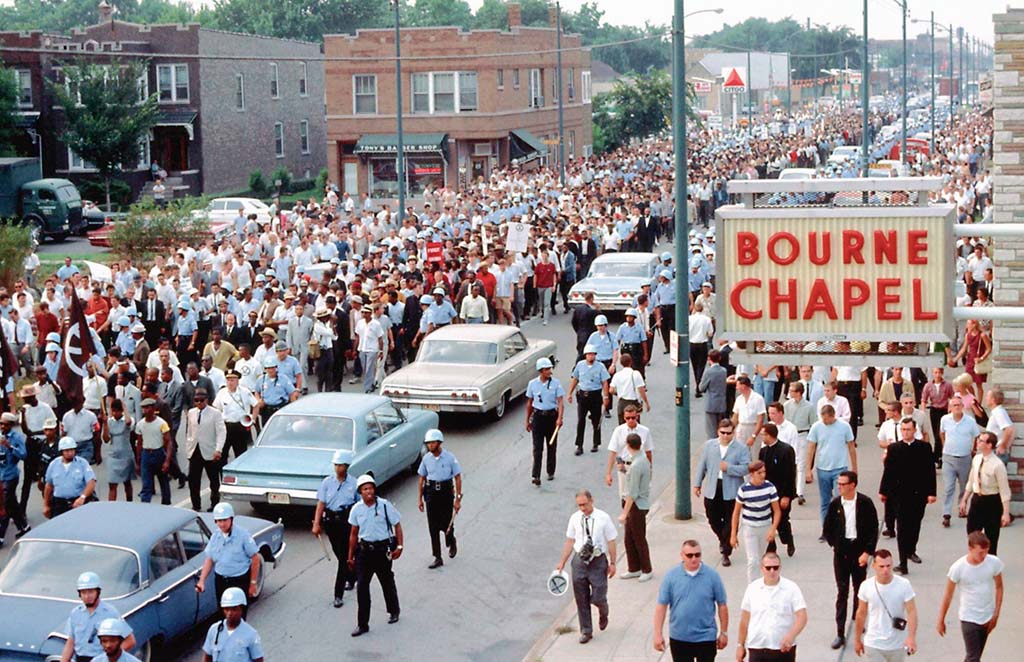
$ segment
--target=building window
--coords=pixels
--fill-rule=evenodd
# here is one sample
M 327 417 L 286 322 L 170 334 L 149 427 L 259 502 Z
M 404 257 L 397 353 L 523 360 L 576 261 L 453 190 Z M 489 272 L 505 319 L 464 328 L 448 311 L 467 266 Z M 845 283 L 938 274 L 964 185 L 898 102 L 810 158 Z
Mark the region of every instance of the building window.
M 275 99 L 279 98 L 279 84 L 278 75 L 279 69 L 277 63 L 270 63 L 270 92 L 271 98 Z
M 244 90 L 244 75 L 239 72 L 236 76 L 235 100 L 236 110 L 243 111 L 245 110 Z
M 436 73 L 432 75 L 433 91 L 432 97 L 433 107 L 433 112 L 454 112 L 456 104 L 455 87 L 455 73 Z
M 513 71 L 513 89 L 519 89 L 520 85 L 520 70 L 516 67 Z
M 499 90 L 504 88 L 504 71 L 502 67 L 497 70 L 497 86 Z
M 411 75 L 412 101 L 412 112 L 425 114 L 466 112 L 478 110 L 478 78 L 476 72 L 432 72 L 428 73 L 415 73 Z
M 188 64 L 169 64 L 167 65 L 157 65 L 157 74 L 159 94 L 159 101 L 163 103 L 183 103 L 189 101 L 189 77 Z
M 309 124 L 308 120 L 302 120 L 300 123 L 300 146 L 302 154 L 310 154 L 309 143 Z
M 558 71 L 556 68 L 552 73 L 551 79 L 552 85 L 552 90 L 551 101 L 553 104 L 557 104 L 559 100 L 560 92 L 558 88 L 559 81 L 558 80 Z
M 575 130 L 570 130 L 568 138 L 568 158 L 571 159 L 575 157 L 575 143 L 576 137 Z
M 592 99 L 592 86 L 591 71 L 581 71 L 581 99 L 583 103 L 590 103 Z
M 69 170 L 76 171 L 95 171 L 96 169 L 94 165 L 89 162 L 84 160 L 69 147 L 67 149 Z
M 539 108 L 544 106 L 543 89 L 542 73 L 541 69 L 529 69 L 529 107 L 534 108 Z
M 274 136 L 275 154 L 277 158 L 282 158 L 285 156 L 284 149 L 284 128 L 282 122 L 276 122 L 274 125 Z
M 18 107 L 32 107 L 33 101 L 31 78 L 31 72 L 28 70 L 17 70 L 14 72 L 18 93 Z
M 575 100 L 575 68 L 569 68 L 568 73 L 568 81 L 567 91 L 568 101 L 571 102 Z
M 478 110 L 478 81 L 476 72 L 460 72 L 458 77 L 459 95 L 459 109 L 461 112 Z
M 300 96 L 308 96 L 307 85 L 308 66 L 306 62 L 301 62 L 300 65 L 299 92 Z
M 376 75 L 353 75 L 354 109 L 354 114 L 377 114 L 377 107 Z
M 412 92 L 413 96 L 412 103 L 412 113 L 430 113 L 430 74 L 426 73 L 417 73 L 412 75 Z

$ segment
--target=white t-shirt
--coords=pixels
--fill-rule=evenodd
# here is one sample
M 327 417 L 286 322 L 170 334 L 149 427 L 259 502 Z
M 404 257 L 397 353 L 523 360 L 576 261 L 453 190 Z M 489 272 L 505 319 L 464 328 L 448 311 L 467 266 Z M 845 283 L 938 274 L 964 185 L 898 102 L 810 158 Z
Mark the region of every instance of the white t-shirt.
M 750 617 L 747 634 L 746 647 L 756 649 L 763 648 L 779 650 L 783 638 L 793 625 L 796 612 L 807 607 L 803 595 L 796 583 L 786 578 L 781 578 L 776 586 L 766 586 L 763 579 L 758 579 L 748 585 L 743 597 L 741 609 L 749 613 Z
M 1004 564 L 998 557 L 988 554 L 982 563 L 975 565 L 970 564 L 965 555 L 952 564 L 947 575 L 948 580 L 960 585 L 960 600 L 958 614 L 960 620 L 981 625 L 989 622 L 994 614 L 995 592 L 994 577 L 1002 573 Z
M 653 452 L 653 444 L 650 429 L 644 425 L 638 424 L 635 429 L 630 429 L 627 423 L 618 426 L 614 429 L 610 439 L 608 448 L 609 452 L 615 453 L 617 457 L 625 460 L 629 460 L 629 454 L 627 450 L 626 438 L 629 434 L 634 433 L 638 434 L 641 439 L 641 452 Z
M 1006 409 L 1003 405 L 999 405 L 991 410 L 988 423 L 985 430 L 995 434 L 998 440 L 1001 436 L 1002 431 L 1013 425 L 1013 423 Z
M 766 407 L 764 398 L 760 395 L 752 391 L 745 400 L 741 395 L 737 395 L 734 403 L 733 412 L 737 414 L 739 424 L 753 424 L 757 422 L 757 415 L 766 414 Z
M 622 368 L 615 373 L 611 380 L 610 384 L 619 398 L 636 401 L 640 401 L 639 387 L 645 387 L 645 382 L 642 374 L 637 370 L 630 368 Z
M 907 637 L 907 630 L 896 630 L 892 625 L 892 617 L 906 618 L 906 603 L 916 597 L 909 580 L 899 576 L 894 576 L 888 584 L 878 584 L 876 577 L 867 578 L 859 588 L 857 597 L 868 604 L 868 613 L 863 642 L 865 646 L 885 651 L 892 651 L 902 648 Z

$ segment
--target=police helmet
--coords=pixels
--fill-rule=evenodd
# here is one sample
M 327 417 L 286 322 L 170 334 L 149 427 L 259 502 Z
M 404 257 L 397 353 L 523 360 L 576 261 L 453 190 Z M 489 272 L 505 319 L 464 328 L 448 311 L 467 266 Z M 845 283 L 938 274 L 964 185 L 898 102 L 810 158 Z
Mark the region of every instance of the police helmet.
M 546 357 L 542 357 L 536 361 L 536 370 L 540 371 L 540 370 L 553 368 L 553 365 L 550 359 Z
M 671 253 L 666 251 L 661 254 L 661 258 L 662 262 L 666 262 L 672 260 L 673 258 L 672 254 Z
M 77 450 L 77 443 L 72 437 L 66 436 L 60 439 L 58 443 L 58 451 L 71 450 Z
M 245 606 L 247 602 L 245 594 L 239 587 L 228 587 L 221 596 L 220 605 L 222 608 L 231 607 Z
M 638 313 L 636 309 L 634 308 L 629 308 L 625 311 L 624 316 L 628 317 L 630 316 L 634 317 L 638 317 Z
M 129 631 L 125 622 L 119 618 L 107 618 L 100 623 L 95 633 L 99 637 L 109 636 L 127 638 Z
M 78 591 L 90 589 L 101 589 L 101 584 L 100 579 L 97 573 L 91 571 L 87 571 L 80 574 L 76 583 L 76 588 Z
M 584 355 L 592 353 L 596 353 L 597 351 L 596 347 L 592 344 L 586 344 L 584 348 L 583 353 Z
M 374 476 L 369 473 L 359 476 L 356 482 L 357 491 L 360 490 L 363 485 L 367 484 L 371 484 L 376 486 L 376 482 Z
M 275 356 L 266 356 L 263 361 L 263 368 L 276 368 L 279 366 L 279 362 Z
M 425 436 L 424 443 L 433 442 L 443 442 L 444 440 L 443 433 L 438 429 L 431 429 L 426 432 Z
M 597 315 L 594 320 L 595 326 L 608 325 L 608 318 L 604 315 Z
M 213 520 L 223 520 L 233 518 L 235 515 L 232 505 L 226 502 L 220 502 L 213 508 Z
M 434 300 L 431 295 L 425 294 L 420 297 L 420 305 L 430 305 L 434 303 Z
M 351 452 L 344 449 L 339 449 L 334 452 L 332 459 L 332 463 L 335 465 L 351 465 Z

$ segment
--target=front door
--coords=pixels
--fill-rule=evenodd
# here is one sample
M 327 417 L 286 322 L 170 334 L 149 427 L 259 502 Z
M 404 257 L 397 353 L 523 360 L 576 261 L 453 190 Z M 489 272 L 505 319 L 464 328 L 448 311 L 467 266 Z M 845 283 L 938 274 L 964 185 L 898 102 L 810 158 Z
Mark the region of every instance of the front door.
M 472 157 L 471 177 L 471 181 L 474 182 L 481 178 L 486 178 L 488 174 L 488 165 L 489 157 Z
M 165 170 L 169 172 L 179 172 L 189 169 L 188 150 L 189 142 L 187 132 L 181 127 L 157 127 L 154 131 L 154 136 L 152 153 L 158 164 Z

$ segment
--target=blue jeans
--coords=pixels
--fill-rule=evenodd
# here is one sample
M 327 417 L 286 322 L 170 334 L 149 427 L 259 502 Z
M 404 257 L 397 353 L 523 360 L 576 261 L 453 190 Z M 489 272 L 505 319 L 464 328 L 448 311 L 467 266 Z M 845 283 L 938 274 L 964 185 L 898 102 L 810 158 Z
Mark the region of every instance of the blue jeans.
M 166 452 L 162 449 L 143 449 L 141 455 L 141 464 L 140 468 L 142 487 L 139 495 L 141 502 L 150 503 L 155 492 L 154 485 L 154 475 L 160 484 L 162 505 L 171 505 L 170 480 L 168 474 L 161 471 L 164 462 L 166 458 Z
M 838 469 L 828 470 L 817 469 L 818 488 L 821 502 L 820 505 L 820 516 L 823 524 L 830 503 L 832 498 L 838 495 L 837 479 L 840 473 L 848 469 L 844 467 Z
M 85 441 L 80 441 L 76 440 L 76 456 L 81 458 L 92 464 L 94 456 L 94 449 L 92 439 Z
M 373 392 L 376 373 L 376 360 L 378 353 L 377 351 L 359 351 L 362 370 L 364 392 L 369 393 Z

